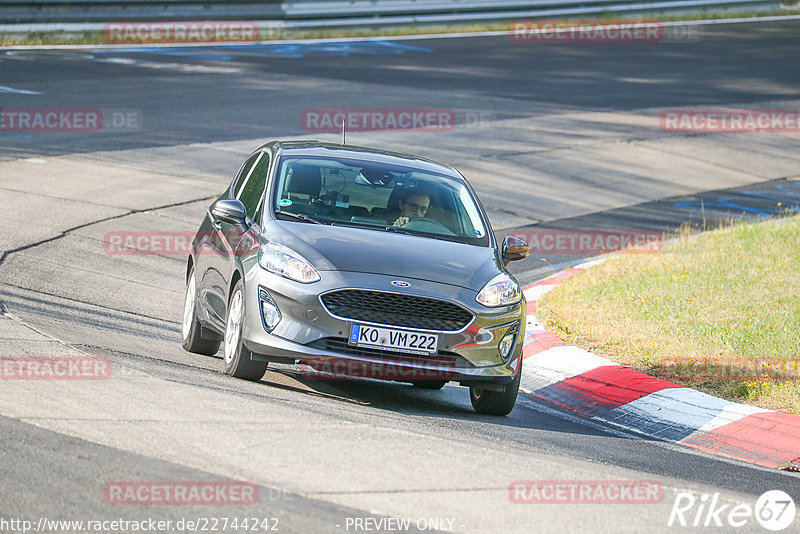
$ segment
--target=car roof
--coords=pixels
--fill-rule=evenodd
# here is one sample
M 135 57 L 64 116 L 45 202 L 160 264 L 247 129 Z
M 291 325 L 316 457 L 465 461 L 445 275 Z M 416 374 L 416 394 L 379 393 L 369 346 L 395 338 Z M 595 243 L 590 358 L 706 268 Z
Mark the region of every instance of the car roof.
M 354 159 L 373 162 L 414 167 L 420 170 L 433 172 L 456 178 L 463 179 L 459 172 L 451 166 L 411 154 L 361 146 L 319 142 L 314 140 L 305 141 L 274 141 L 261 146 L 259 150 L 271 148 L 275 150 L 277 155 L 310 156 Z

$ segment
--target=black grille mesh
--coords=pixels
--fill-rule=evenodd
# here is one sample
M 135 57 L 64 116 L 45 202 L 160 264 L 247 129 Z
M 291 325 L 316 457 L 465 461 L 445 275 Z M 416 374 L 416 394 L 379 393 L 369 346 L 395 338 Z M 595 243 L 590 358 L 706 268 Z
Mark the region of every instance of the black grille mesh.
M 322 295 L 322 302 L 330 313 L 346 319 L 385 325 L 428 330 L 455 331 L 465 328 L 472 321 L 472 314 L 456 305 L 444 301 L 422 297 L 366 290 L 341 290 Z

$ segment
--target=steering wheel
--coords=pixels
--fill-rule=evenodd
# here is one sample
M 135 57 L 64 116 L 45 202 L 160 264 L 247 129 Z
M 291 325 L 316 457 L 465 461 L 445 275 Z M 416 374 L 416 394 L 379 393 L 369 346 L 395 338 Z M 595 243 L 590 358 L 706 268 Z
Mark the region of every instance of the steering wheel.
M 402 227 L 411 230 L 453 236 L 457 235 L 441 223 L 435 219 L 427 217 L 414 217 L 409 219 L 407 223 Z

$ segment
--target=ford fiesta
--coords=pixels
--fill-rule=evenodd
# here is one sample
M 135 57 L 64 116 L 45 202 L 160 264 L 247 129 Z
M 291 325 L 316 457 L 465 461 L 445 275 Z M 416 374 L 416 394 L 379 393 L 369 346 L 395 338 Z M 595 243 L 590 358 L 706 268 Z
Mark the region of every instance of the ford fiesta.
M 456 169 L 411 155 L 345 145 L 275 141 L 262 146 L 246 160 L 228 189 L 209 207 L 194 240 L 186 271 L 186 293 L 182 327 L 183 347 L 190 352 L 212 355 L 223 345 L 226 372 L 235 377 L 259 381 L 270 362 L 299 364 L 323 378 L 345 375 L 409 382 L 419 387 L 437 389 L 452 381 L 469 387 L 471 403 L 478 413 L 506 415 L 514 408 L 520 382 L 526 310 L 519 284 L 506 269 L 509 262 L 527 257 L 528 245 L 513 236 L 498 245 L 485 213 L 471 187 Z

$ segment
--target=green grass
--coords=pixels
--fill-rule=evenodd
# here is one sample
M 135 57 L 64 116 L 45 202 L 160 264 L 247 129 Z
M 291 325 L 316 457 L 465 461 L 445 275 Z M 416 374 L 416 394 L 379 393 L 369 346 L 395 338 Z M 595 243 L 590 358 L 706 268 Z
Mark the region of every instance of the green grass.
M 729 399 L 800 415 L 800 385 L 798 367 L 800 352 L 800 216 L 755 223 L 741 224 L 695 236 L 684 233 L 656 254 L 622 254 L 597 267 L 583 271 L 547 294 L 537 305 L 538 319 L 568 340 L 625 365 Z
M 393 37 L 406 35 L 441 34 L 468 32 L 508 31 L 510 22 L 498 22 L 496 23 L 461 25 L 429 25 L 421 24 L 405 26 L 340 28 L 336 29 L 290 30 L 278 31 L 262 30 L 260 40 L 318 39 L 327 38 L 339 39 L 363 37 Z M 97 45 L 105 43 L 104 32 L 35 32 L 25 35 L 0 35 L 0 46 L 39 46 L 62 45 Z M 800 9 L 782 9 L 777 11 L 741 12 L 732 13 L 720 12 L 701 12 L 676 15 L 662 14 L 643 14 L 636 16 L 638 20 L 659 21 L 703 20 L 721 18 L 743 18 L 750 17 L 800 14 Z M 621 20 L 620 14 L 606 13 L 592 17 L 574 18 L 574 22 L 597 22 L 605 20 Z M 558 18 L 553 20 L 561 21 L 566 19 Z M 543 21 L 547 19 L 536 19 Z

